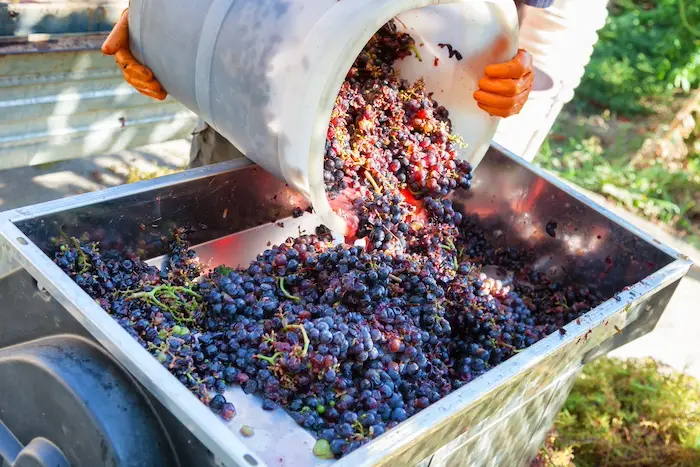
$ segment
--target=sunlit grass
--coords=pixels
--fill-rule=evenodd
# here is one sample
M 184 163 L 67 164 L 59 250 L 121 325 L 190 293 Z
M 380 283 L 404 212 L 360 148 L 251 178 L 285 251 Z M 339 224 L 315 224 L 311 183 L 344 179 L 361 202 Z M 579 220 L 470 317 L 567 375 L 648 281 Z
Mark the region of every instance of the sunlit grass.
M 603 358 L 585 367 L 557 419 L 550 435 L 533 466 L 562 467 L 659 467 L 700 467 L 700 383 L 692 377 L 674 371 L 650 359 L 639 359 L 624 360 Z

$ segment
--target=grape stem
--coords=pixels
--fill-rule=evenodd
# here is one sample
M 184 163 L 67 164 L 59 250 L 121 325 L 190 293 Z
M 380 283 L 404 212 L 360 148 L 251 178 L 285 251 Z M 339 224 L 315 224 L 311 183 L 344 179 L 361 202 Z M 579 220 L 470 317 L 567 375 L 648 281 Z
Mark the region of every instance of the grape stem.
M 381 227 L 397 241 L 400 242 L 400 239 L 392 232 L 386 227 L 384 226 Z
M 71 237 L 71 241 L 72 241 L 77 251 L 78 257 L 78 265 L 82 267 L 78 274 L 82 274 L 88 271 L 91 265 L 85 253 L 82 249 L 80 242 L 76 237 Z
M 272 343 L 276 342 L 276 336 L 274 330 L 269 333 L 270 334 L 265 334 L 263 337 L 263 342 L 270 344 L 274 344 Z
M 296 329 L 300 330 L 303 338 L 304 344 L 302 351 L 302 357 L 306 357 L 308 353 L 308 349 L 310 344 L 310 341 L 306 331 L 303 325 L 296 324 L 298 325 L 288 325 L 284 326 L 283 331 L 288 331 L 292 329 Z
M 454 251 L 456 252 L 457 250 L 454 244 L 450 238 L 446 239 L 445 244 L 440 244 L 440 247 L 448 251 Z
M 270 357 L 259 354 L 257 354 L 253 357 L 263 360 L 267 362 L 271 365 L 274 365 L 276 360 L 279 356 L 284 354 L 281 352 L 277 352 L 270 356 Z
M 402 281 L 403 280 L 399 277 L 393 274 L 389 274 L 388 278 L 389 277 L 392 280 L 398 283 L 401 283 Z
M 191 312 L 191 304 L 185 301 L 182 297 L 177 295 L 178 292 L 184 295 L 189 295 L 197 299 L 203 298 L 199 294 L 186 287 L 180 286 L 160 285 L 147 292 L 145 291 L 133 293 L 127 297 L 127 300 L 138 299 L 142 299 L 149 303 L 173 314 L 176 319 L 190 322 L 193 318 L 185 318 L 179 317 L 180 313 L 175 310 L 171 307 L 163 303 L 160 298 L 166 298 L 175 301 L 176 305 L 184 307 L 189 312 Z
M 186 287 L 180 286 L 160 285 L 147 292 L 144 291 L 132 294 L 126 299 L 144 298 L 148 301 L 151 300 L 157 305 L 162 307 L 167 310 L 169 308 L 157 299 L 157 295 L 161 295 L 179 301 L 183 301 L 174 292 L 179 292 L 184 294 L 188 294 L 198 299 L 203 298 L 199 294 Z
M 422 57 L 417 48 L 415 45 L 416 44 L 411 44 L 409 47 L 414 53 L 417 59 L 421 62 L 423 61 L 422 58 Z
M 381 193 L 381 190 L 377 183 L 371 174 L 368 170 L 365 170 L 364 175 L 366 179 L 370 182 L 375 190 L 379 193 Z
M 279 287 L 283 295 L 287 298 L 295 301 L 296 302 L 300 301 L 301 299 L 300 297 L 290 294 L 286 289 L 284 284 L 285 278 L 283 277 L 279 277 Z
M 363 427 L 362 423 L 358 420 L 356 420 L 352 425 L 352 427 L 358 431 L 360 436 L 363 438 L 365 437 L 364 427 Z
M 508 349 L 513 351 L 517 353 L 518 349 L 514 346 L 506 343 L 505 342 L 497 341 L 496 344 L 497 345 Z

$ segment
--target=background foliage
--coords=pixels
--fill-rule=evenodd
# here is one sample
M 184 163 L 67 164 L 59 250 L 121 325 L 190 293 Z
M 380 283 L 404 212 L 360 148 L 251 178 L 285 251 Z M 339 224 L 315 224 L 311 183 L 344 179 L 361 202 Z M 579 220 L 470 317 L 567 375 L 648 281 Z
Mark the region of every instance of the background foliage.
M 652 360 L 623 360 L 603 358 L 585 367 L 562 411 L 556 419 L 555 427 L 532 467 L 624 467 L 697 467 L 700 463 L 700 384 L 694 378 L 673 371 Z
M 617 114 L 629 116 L 651 113 L 657 105 L 666 103 L 679 90 L 687 92 L 698 87 L 700 80 L 700 0 L 612 0 L 610 7 L 610 14 L 604 27 L 599 32 L 600 41 L 596 47 L 584 78 L 577 91 L 576 105 L 580 111 L 595 112 L 606 108 Z

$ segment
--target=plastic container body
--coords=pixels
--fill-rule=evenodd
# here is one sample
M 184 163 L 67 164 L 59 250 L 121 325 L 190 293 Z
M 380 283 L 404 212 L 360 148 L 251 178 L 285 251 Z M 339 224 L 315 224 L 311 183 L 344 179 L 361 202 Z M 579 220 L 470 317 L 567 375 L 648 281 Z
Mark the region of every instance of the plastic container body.
M 411 81 L 422 76 L 437 101 L 448 108 L 455 130 L 469 146 L 459 154 L 476 165 L 485 153 L 498 125 L 498 118 L 490 117 L 478 108 L 472 96 L 487 64 L 509 60 L 517 51 L 518 22 L 514 2 L 509 0 L 216 0 L 132 0 L 129 16 L 132 48 L 137 58 L 150 67 L 168 92 L 200 116 L 246 155 L 308 198 L 325 224 L 334 231 L 344 232 L 344 221 L 332 211 L 326 197 L 323 179 L 323 160 L 328 123 L 338 92 L 348 70 L 370 37 L 385 23 L 393 18 L 414 38 L 422 60 L 410 56 L 399 64 L 400 74 Z M 463 59 L 449 58 L 447 49 L 438 47 L 439 43 L 448 43 L 462 54 Z

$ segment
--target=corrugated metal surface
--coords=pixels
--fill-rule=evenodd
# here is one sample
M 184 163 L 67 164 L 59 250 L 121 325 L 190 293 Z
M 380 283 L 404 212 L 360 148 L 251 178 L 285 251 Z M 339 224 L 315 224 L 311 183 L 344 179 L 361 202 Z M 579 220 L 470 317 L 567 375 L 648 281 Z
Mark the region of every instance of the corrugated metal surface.
M 128 5 L 128 0 L 17 0 L 6 2 L 0 2 L 0 36 L 24 36 L 34 33 L 46 33 L 51 34 L 108 32 L 121 13 Z
M 105 34 L 67 34 L 39 37 L 41 41 L 34 40 L 37 34 L 50 34 L 58 30 L 86 29 L 99 26 L 101 20 L 88 21 L 87 11 L 95 11 L 95 3 L 86 11 L 88 2 L 32 2 L 0 5 L 18 12 L 13 19 L 2 15 L 6 12 L 0 8 L 0 30 L 5 32 L 10 18 L 20 22 L 14 36 L 0 37 L 0 169 L 32 165 L 114 151 L 185 137 L 190 134 L 197 116 L 172 99 L 161 102 L 146 98 L 126 84 L 112 57 L 104 57 L 99 50 Z M 124 2 L 104 2 L 110 4 L 103 11 L 122 12 Z M 36 19 L 42 15 L 32 10 L 32 17 L 26 12 L 34 8 L 53 18 L 42 23 Z M 15 34 L 19 29 L 33 35 L 26 37 Z

